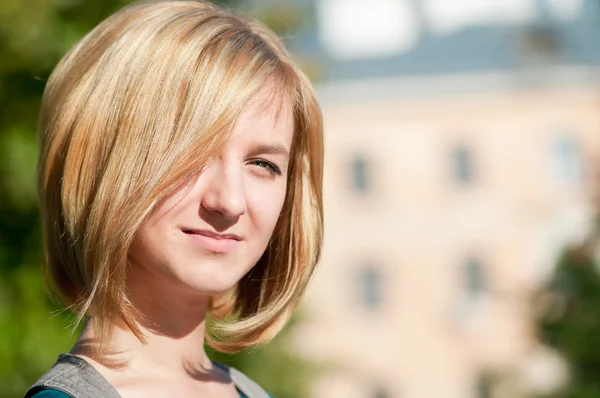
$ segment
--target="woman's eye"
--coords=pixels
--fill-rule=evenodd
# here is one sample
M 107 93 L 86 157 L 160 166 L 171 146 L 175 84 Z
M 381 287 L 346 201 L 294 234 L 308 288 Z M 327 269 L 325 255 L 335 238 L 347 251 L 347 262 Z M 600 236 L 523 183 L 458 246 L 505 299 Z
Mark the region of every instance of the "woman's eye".
M 250 163 L 252 164 L 259 167 L 259 168 L 264 169 L 271 175 L 281 175 L 281 171 L 277 166 L 270 162 L 265 160 L 255 160 Z

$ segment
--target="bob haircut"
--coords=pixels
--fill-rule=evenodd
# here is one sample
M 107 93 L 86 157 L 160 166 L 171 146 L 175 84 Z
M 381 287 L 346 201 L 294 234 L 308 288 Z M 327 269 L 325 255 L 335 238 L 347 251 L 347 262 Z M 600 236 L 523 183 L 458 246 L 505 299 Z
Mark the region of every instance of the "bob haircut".
M 294 129 L 286 196 L 282 211 L 267 249 L 253 269 L 230 291 L 211 298 L 206 341 L 218 351 L 233 352 L 267 342 L 283 328 L 304 291 L 320 254 L 323 231 L 322 181 L 323 169 L 323 119 L 310 82 L 294 63 L 276 35 L 257 21 L 240 17 L 209 3 L 188 0 L 147 2 L 131 5 L 110 16 L 80 41 L 61 60 L 49 78 L 43 97 L 39 126 L 40 151 L 38 173 L 38 189 L 43 225 L 46 262 L 44 269 L 49 288 L 76 316 L 76 324 L 93 315 L 101 344 L 107 341 L 116 325 L 127 327 L 141 340 L 145 340 L 135 320 L 140 315 L 127 297 L 128 252 L 137 231 L 158 202 L 195 176 L 221 152 L 238 117 L 252 98 L 267 91 L 266 105 L 287 100 L 293 107 Z

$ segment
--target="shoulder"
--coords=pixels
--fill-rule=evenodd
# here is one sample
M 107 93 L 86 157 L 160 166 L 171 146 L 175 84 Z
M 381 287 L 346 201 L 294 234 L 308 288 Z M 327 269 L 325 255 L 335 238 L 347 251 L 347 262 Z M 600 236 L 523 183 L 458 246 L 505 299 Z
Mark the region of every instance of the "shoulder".
M 83 359 L 70 354 L 61 354 L 54 365 L 44 374 L 37 381 L 25 394 L 25 398 L 44 398 L 48 397 L 63 398 L 65 393 L 67 397 L 95 398 L 119 398 L 118 394 L 106 379 L 88 363 Z M 63 395 L 55 395 L 61 391 Z M 46 395 L 38 395 L 42 393 Z

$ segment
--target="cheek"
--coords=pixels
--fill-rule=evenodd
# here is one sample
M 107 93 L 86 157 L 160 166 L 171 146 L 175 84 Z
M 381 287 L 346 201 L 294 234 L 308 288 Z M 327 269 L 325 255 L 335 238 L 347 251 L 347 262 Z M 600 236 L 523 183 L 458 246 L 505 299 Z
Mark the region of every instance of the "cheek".
M 172 194 L 162 199 L 155 207 L 137 232 L 134 246 L 137 252 L 146 253 L 156 257 L 161 254 L 161 247 L 177 238 L 175 235 L 176 231 L 173 227 L 174 221 L 187 206 L 186 199 L 188 192 L 192 188 L 190 184 L 186 182 Z
M 160 207 L 157 211 L 152 213 L 137 232 L 132 246 L 129 252 L 129 258 L 134 262 L 150 268 L 162 267 L 169 262 L 169 252 L 173 252 L 172 248 L 176 242 L 175 230 L 170 227 L 169 220 L 164 217 L 157 217 L 157 215 L 162 215 Z
M 270 235 L 278 221 L 283 205 L 285 198 L 285 186 L 282 188 L 269 190 L 265 189 L 256 191 L 256 194 L 248 198 L 248 210 L 250 211 L 254 227 L 261 233 L 265 233 Z
M 162 254 L 157 248 L 162 247 L 156 244 L 159 237 L 156 236 L 156 229 L 150 228 L 146 225 L 143 225 L 137 233 L 133 244 L 130 250 L 129 255 L 130 259 L 135 263 L 145 265 L 147 266 L 151 264 L 159 264 L 163 262 Z

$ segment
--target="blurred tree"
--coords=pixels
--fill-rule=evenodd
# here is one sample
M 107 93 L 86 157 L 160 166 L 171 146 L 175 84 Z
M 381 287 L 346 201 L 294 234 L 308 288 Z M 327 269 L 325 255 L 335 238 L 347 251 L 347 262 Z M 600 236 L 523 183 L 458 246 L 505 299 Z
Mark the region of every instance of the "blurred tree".
M 596 221 L 596 232 L 583 246 L 567 249 L 560 258 L 554 273 L 546 288 L 540 296 L 544 302 L 543 309 L 537 319 L 537 324 L 540 341 L 557 351 L 567 363 L 569 370 L 569 383 L 560 390 L 543 397 L 562 398 L 585 398 L 600 397 L 600 341 L 597 337 L 600 333 L 600 264 L 598 240 L 600 232 L 600 219 Z M 596 197 L 598 213 L 600 216 L 600 184 L 595 184 L 599 191 Z
M 121 0 L 1 0 L 0 5 L 0 397 L 21 397 L 25 389 L 54 362 L 58 353 L 69 350 L 76 337 L 69 334 L 70 316 L 58 304 L 50 301 L 44 292 L 41 270 L 43 258 L 41 247 L 41 230 L 35 192 L 36 144 L 36 126 L 41 97 L 47 77 L 60 58 L 71 46 L 100 21 L 131 1 Z M 248 373 L 260 383 L 273 388 L 275 394 L 282 397 L 304 396 L 309 364 L 288 351 L 289 333 L 285 333 L 270 346 L 250 354 L 223 358 L 227 362 Z M 218 0 L 214 2 L 234 7 L 243 0 Z
M 581 249 L 568 249 L 561 257 L 554 276 L 545 293 L 547 306 L 543 314 L 538 320 L 538 329 L 541 342 L 556 350 L 567 362 L 569 369 L 569 384 L 563 389 L 547 397 L 576 398 L 588 398 L 600 396 L 600 379 L 596 376 L 600 370 L 600 341 L 595 337 L 600 331 L 600 276 L 593 258 Z

